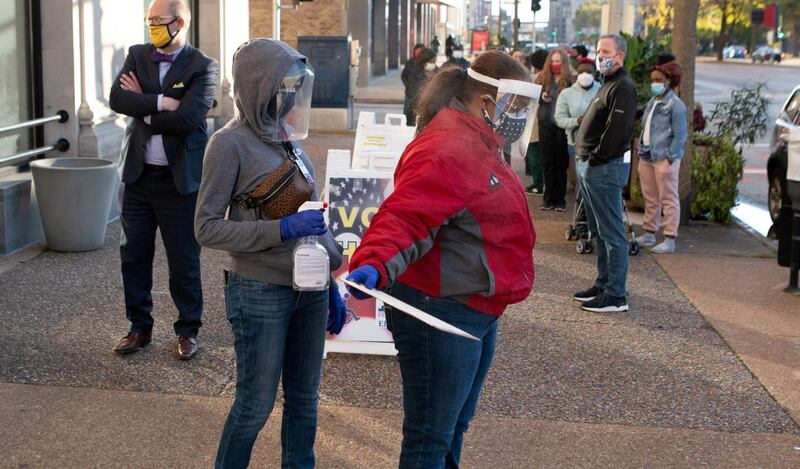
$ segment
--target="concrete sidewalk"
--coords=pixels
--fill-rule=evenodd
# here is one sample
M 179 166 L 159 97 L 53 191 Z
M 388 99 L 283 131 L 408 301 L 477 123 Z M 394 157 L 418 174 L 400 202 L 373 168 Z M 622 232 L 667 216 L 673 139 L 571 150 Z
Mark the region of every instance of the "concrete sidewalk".
M 614 315 L 593 315 L 580 311 L 569 295 L 593 281 L 595 256 L 575 254 L 574 244 L 563 239 L 569 215 L 539 212 L 540 197 L 528 197 L 539 237 L 535 253 L 537 275 L 534 291 L 526 301 L 511 307 L 501 321 L 496 356 L 481 398 L 478 415 L 465 440 L 464 467 L 664 467 L 709 465 L 717 467 L 799 467 L 800 461 L 797 394 L 800 369 L 798 333 L 800 300 L 775 290 L 787 272 L 769 259 L 771 249 L 735 226 L 694 225 L 681 231 L 680 254 L 669 256 L 640 255 L 631 259 L 629 290 L 632 312 Z M 220 272 L 221 252 L 202 251 L 205 310 L 198 358 L 185 364 L 173 357 L 175 311 L 167 290 L 167 274 L 163 248 L 157 250 L 154 283 L 155 320 L 154 341 L 146 350 L 123 359 L 110 350 L 125 331 L 118 255 L 119 224 L 110 224 L 107 245 L 96 252 L 68 254 L 34 250 L 0 262 L 0 440 L 1 467 L 210 467 L 234 388 L 235 374 L 231 333 L 224 314 Z M 324 363 L 317 451 L 319 467 L 394 467 L 398 458 L 402 424 L 401 386 L 396 359 L 388 357 L 331 354 Z M 256 446 L 252 467 L 278 466 L 280 413 L 277 408 Z M 322 181 L 326 148 L 352 148 L 352 133 L 313 135 L 306 144 Z
M 400 69 L 388 70 L 386 76 L 377 77 L 371 80 L 368 87 L 358 87 L 354 100 L 356 103 L 367 104 L 403 104 L 405 88 L 400 77 L 402 69 L 402 65 Z

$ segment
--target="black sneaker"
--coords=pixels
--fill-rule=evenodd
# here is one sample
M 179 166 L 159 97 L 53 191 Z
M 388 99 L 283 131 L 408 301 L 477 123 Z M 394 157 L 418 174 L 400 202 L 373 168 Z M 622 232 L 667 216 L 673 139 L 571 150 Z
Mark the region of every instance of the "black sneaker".
M 529 185 L 531 186 L 526 187 L 525 191 L 529 194 L 536 195 L 540 195 L 542 194 L 542 190 L 534 185 Z
M 540 208 L 541 211 L 553 211 L 555 208 L 555 206 L 553 205 L 542 205 Z
M 554 209 L 555 211 L 560 212 L 565 212 L 566 210 L 566 204 L 557 204 Z
M 596 286 L 592 286 L 592 287 L 586 290 L 577 292 L 573 295 L 573 300 L 577 301 L 584 302 L 592 300 L 604 291 Z
M 587 311 L 600 313 L 615 312 L 624 312 L 629 310 L 626 298 L 624 297 L 616 297 L 603 292 L 592 300 L 582 303 L 582 309 Z

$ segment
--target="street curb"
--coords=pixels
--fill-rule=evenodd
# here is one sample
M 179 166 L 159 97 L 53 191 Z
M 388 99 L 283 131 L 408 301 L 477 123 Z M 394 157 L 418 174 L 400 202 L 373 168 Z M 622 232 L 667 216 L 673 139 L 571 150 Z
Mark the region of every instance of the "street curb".
M 785 60 L 778 64 L 758 63 L 754 63 L 751 61 L 746 59 L 734 60 L 736 61 L 730 59 L 719 61 L 714 57 L 696 57 L 696 63 L 714 64 L 723 65 L 734 65 L 757 66 L 770 66 L 792 68 L 800 68 L 800 62 L 794 63 L 797 59 L 789 59 L 789 63 Z
M 405 101 L 401 99 L 383 98 L 355 98 L 353 103 L 360 104 L 365 104 L 388 105 L 403 105 Z

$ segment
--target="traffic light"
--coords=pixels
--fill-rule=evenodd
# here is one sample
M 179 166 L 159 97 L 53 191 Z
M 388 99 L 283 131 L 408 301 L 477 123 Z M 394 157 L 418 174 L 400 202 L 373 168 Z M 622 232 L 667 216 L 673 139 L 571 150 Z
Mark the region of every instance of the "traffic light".
M 541 10 L 541 4 L 540 6 L 541 0 L 532 0 L 531 9 L 534 12 Z
M 755 26 L 755 25 L 759 25 L 763 24 L 764 20 L 764 10 L 760 8 L 754 8 L 751 12 L 751 24 Z
M 777 33 L 777 39 L 782 41 L 784 39 L 785 35 L 784 31 L 781 29 L 779 29 Z
M 579 38 L 583 36 L 583 33 L 581 29 L 578 29 L 576 33 Z

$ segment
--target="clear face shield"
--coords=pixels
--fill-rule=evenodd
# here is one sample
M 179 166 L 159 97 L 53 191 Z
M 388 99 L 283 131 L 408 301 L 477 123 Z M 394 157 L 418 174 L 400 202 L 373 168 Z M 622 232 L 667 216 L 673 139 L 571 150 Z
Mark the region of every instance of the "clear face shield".
M 505 142 L 504 147 L 506 149 L 528 144 L 532 130 L 539 98 L 541 91 L 541 86 L 524 81 L 507 79 L 495 79 L 481 74 L 470 68 L 467 72 L 470 77 L 486 84 L 497 87 L 498 91 L 496 97 L 488 97 L 495 105 L 493 115 L 489 115 L 488 110 L 484 107 L 484 119 Z
M 276 113 L 280 136 L 280 140 L 287 141 L 301 140 L 307 138 L 310 121 L 310 117 L 314 78 L 314 73 L 308 65 L 301 61 L 296 61 L 281 82 L 276 97 Z

